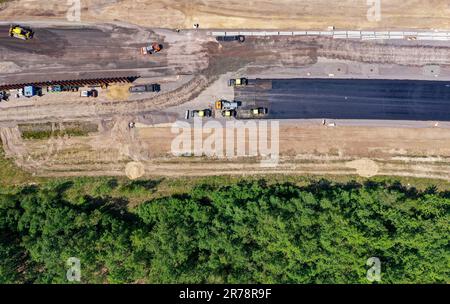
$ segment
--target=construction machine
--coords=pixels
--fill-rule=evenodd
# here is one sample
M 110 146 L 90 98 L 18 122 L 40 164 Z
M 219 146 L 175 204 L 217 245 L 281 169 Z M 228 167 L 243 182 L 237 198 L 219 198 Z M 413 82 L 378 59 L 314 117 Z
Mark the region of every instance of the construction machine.
M 7 101 L 9 96 L 7 92 L 5 91 L 0 91 L 0 101 L 4 100 Z
M 211 117 L 212 113 L 213 112 L 209 109 L 205 109 L 203 110 L 195 110 L 191 111 L 191 116 L 194 117 Z
M 244 86 L 248 85 L 248 79 L 246 78 L 239 78 L 237 79 L 230 79 L 228 85 L 231 86 L 235 87 Z
M 224 110 L 222 111 L 222 115 L 223 117 L 228 118 L 235 117 L 236 115 L 236 110 L 232 109 L 228 110 Z
M 216 40 L 219 42 L 230 42 L 237 41 L 241 43 L 243 43 L 245 40 L 245 36 L 241 35 L 237 35 L 233 36 L 220 36 L 216 37 Z
M 92 90 L 83 90 L 80 92 L 80 96 L 83 97 L 94 97 L 94 98 L 98 97 L 98 91 L 94 89 L 90 89 Z
M 238 102 L 231 102 L 224 100 L 217 100 L 215 104 L 215 108 L 219 110 L 231 109 L 232 110 L 237 109 L 240 105 L 240 103 Z
M 268 109 L 264 107 L 258 107 L 260 108 L 255 108 L 251 109 L 251 112 L 252 116 L 258 117 L 259 116 L 263 116 L 267 114 L 268 113 Z
M 26 86 L 23 88 L 24 92 L 23 95 L 26 97 L 32 97 L 38 95 L 39 90 L 40 89 L 34 86 Z
M 129 88 L 129 92 L 134 93 L 154 92 L 158 92 L 161 90 L 161 86 L 159 84 L 153 83 L 155 84 L 150 84 L 136 85 Z
M 28 40 L 33 38 L 34 34 L 34 32 L 29 28 L 18 25 L 11 25 L 9 31 L 9 36 L 24 40 Z
M 161 51 L 162 47 L 162 45 L 156 42 L 155 42 L 151 44 L 152 45 L 142 47 L 141 50 L 141 54 L 144 55 L 149 55 Z

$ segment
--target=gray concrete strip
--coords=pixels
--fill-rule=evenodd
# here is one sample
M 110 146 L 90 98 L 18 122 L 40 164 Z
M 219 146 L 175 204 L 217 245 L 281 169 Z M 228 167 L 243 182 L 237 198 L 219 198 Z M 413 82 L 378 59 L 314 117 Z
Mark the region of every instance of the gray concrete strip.
M 417 40 L 428 41 L 438 40 L 443 41 L 450 41 L 450 32 L 446 31 L 433 32 L 427 31 L 422 32 L 414 31 L 357 31 L 354 30 L 350 31 L 279 31 L 281 32 L 273 31 L 262 31 L 252 32 L 246 31 L 214 32 L 209 33 L 214 36 L 234 36 L 238 35 L 251 36 L 320 36 L 331 37 L 337 39 L 345 39 L 343 38 L 351 39 L 372 40 L 383 39 L 402 40 L 411 37 L 416 37 Z

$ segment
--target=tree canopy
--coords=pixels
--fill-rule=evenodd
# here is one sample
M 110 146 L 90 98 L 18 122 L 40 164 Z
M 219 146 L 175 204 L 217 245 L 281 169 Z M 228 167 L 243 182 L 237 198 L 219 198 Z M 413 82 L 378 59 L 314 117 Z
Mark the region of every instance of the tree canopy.
M 101 283 L 143 282 L 150 283 L 370 283 L 367 279 L 367 258 L 376 257 L 381 260 L 381 283 L 450 283 L 449 219 L 450 192 L 437 192 L 433 187 L 421 192 L 398 183 L 388 184 L 376 182 L 335 184 L 322 180 L 303 187 L 290 183 L 269 184 L 263 180 L 250 182 L 243 180 L 219 187 L 202 183 L 186 193 L 143 202 L 134 208 L 127 207 L 127 199 L 109 197 L 105 188 L 99 196 L 81 195 L 82 199 L 70 201 L 65 194 L 73 185 L 70 181 L 0 190 L 0 282 L 67 283 L 67 259 L 74 256 L 81 261 L 81 282 Z

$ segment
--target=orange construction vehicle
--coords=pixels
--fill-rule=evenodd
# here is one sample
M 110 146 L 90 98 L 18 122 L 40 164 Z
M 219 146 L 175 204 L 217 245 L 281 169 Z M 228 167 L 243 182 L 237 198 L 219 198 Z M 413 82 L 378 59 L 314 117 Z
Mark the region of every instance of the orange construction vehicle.
M 142 55 L 146 55 L 156 53 L 162 50 L 162 45 L 156 42 L 154 42 L 149 46 L 145 46 L 141 48 L 141 53 Z

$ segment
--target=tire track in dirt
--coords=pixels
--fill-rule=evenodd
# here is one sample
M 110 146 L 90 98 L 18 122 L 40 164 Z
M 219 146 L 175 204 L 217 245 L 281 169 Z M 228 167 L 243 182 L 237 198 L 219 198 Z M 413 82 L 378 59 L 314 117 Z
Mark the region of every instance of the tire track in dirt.
M 123 101 L 85 104 L 73 103 L 56 105 L 52 104 L 37 107 L 32 105 L 3 109 L 0 113 L 0 123 L 10 124 L 13 121 L 17 123 L 27 121 L 31 121 L 35 122 L 42 121 L 84 120 L 101 119 L 105 117 L 112 117 L 117 114 L 128 115 L 135 115 L 153 110 L 160 110 L 172 106 L 180 105 L 193 99 L 201 93 L 216 78 L 206 78 L 203 74 L 195 77 L 185 85 L 171 92 L 161 94 L 153 98 L 130 101 Z
M 340 40 L 336 39 L 318 38 L 317 41 L 320 47 L 318 49 L 318 56 L 333 59 L 338 59 L 349 60 L 358 62 L 373 63 L 384 63 L 414 66 L 420 66 L 433 64 L 440 65 L 450 65 L 450 47 L 424 46 L 403 46 L 377 43 L 375 42 L 361 42 Z
M 282 162 L 274 168 L 261 167 L 260 163 L 239 160 L 226 162 L 222 162 L 215 160 L 200 159 L 196 161 L 189 160 L 185 161 L 173 158 L 162 158 L 149 161 L 140 161 L 139 164 L 145 172 L 142 176 L 150 177 L 159 176 L 171 177 L 184 176 L 190 176 L 194 177 L 203 176 L 234 175 L 234 176 L 278 174 L 345 175 L 352 175 L 357 176 L 360 172 L 352 166 L 347 166 L 347 162 L 343 161 L 327 161 L 303 163 Z M 449 166 L 441 164 L 398 164 L 385 161 L 382 162 L 370 160 L 378 165 L 378 170 L 377 174 L 370 174 L 370 176 L 378 175 L 381 176 L 397 176 L 441 179 L 450 180 Z M 127 174 L 126 168 L 127 162 L 122 163 L 100 164 L 79 164 L 69 165 L 61 163 L 46 167 L 40 167 L 40 175 L 47 176 L 74 176 L 78 175 L 101 176 L 105 175 L 124 176 Z M 369 177 L 363 173 L 362 177 Z
M 4 150 L 7 157 L 15 157 L 18 159 L 23 159 L 27 155 L 26 148 L 23 144 L 23 140 L 22 140 L 20 131 L 18 127 L 12 127 L 8 128 L 4 127 L 0 129 L 0 136 L 2 145 Z

